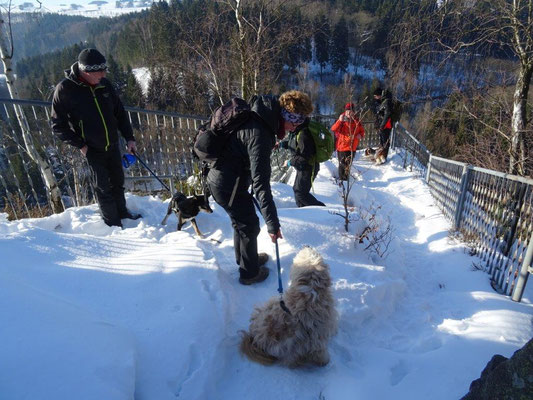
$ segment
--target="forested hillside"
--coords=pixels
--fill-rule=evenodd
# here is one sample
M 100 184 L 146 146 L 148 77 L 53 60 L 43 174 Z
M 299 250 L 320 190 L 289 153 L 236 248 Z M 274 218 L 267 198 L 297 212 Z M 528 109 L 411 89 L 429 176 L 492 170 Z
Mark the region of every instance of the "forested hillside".
M 189 1 L 155 3 L 149 12 L 130 16 L 127 22 L 106 18 L 88 24 L 88 32 L 83 39 L 95 44 L 106 54 L 112 54 L 121 68 L 144 66 L 152 70 L 152 83 L 147 99 L 147 104 L 156 108 L 183 112 L 206 113 L 223 99 L 241 93 L 243 76 L 237 67 L 243 59 L 247 60 L 249 71 L 244 73 L 245 86 L 250 92 L 261 91 L 274 92 L 302 81 L 302 67 L 314 59 L 322 67 L 324 80 L 328 80 L 327 71 L 337 72 L 330 82 L 337 87 L 349 65 L 368 63 L 370 69 L 380 68 L 379 60 L 384 60 L 387 19 L 384 10 L 389 2 L 340 1 L 335 4 L 338 9 L 330 10 L 331 2 L 317 1 L 310 7 L 305 7 L 309 2 L 278 2 L 273 5 L 269 2 L 253 1 L 245 2 L 241 11 L 244 30 L 240 33 L 234 10 L 228 4 L 207 0 Z M 17 65 L 17 71 L 25 81 L 24 93 L 49 99 L 50 91 L 43 90 L 43 85 L 58 80 L 58 71 L 68 67 L 74 58 L 80 40 L 75 40 L 76 45 L 62 51 L 22 60 Z M 365 76 L 353 75 L 347 91 L 370 84 Z M 247 38 L 239 48 L 240 34 Z M 36 71 L 35 64 L 43 67 Z
M 436 154 L 491 168 L 530 176 L 533 169 L 529 150 L 532 140 L 529 86 L 533 68 L 531 0 L 520 0 L 511 4 L 504 0 L 477 2 L 468 6 L 460 1 L 448 1 L 441 7 L 434 1 L 355 0 L 279 1 L 254 0 L 221 2 L 209 0 L 185 0 L 154 3 L 150 11 L 117 18 L 100 18 L 88 23 L 82 19 L 69 29 L 86 24 L 85 40 L 101 49 L 112 61 L 111 75 L 118 81 L 117 86 L 127 105 L 204 115 L 235 94 L 248 99 L 254 93 L 278 93 L 288 88 L 297 87 L 308 92 L 315 103 L 317 112 L 339 112 L 345 102 L 352 100 L 371 106 L 372 90 L 379 85 L 390 88 L 403 104 L 402 122 Z M 77 38 L 64 50 L 18 61 L 17 68 L 25 97 L 49 99 L 54 85 L 74 60 L 82 44 Z M 147 95 L 143 97 L 130 72 L 135 67 L 149 67 L 151 80 Z

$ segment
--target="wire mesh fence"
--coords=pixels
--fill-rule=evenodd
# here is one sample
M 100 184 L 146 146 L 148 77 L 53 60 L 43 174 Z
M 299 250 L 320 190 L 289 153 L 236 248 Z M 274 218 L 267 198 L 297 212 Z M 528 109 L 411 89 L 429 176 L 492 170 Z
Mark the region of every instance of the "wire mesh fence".
M 481 261 L 481 267 L 491 276 L 491 283 L 495 290 L 510 296 L 516 301 L 520 301 L 529 275 L 532 271 L 531 264 L 533 252 L 533 180 L 473 166 L 464 163 L 433 156 L 407 131 L 400 125 L 396 125 L 393 144 L 401 154 L 404 161 L 404 166 L 409 165 L 423 175 L 437 204 L 447 219 L 452 223 L 454 228 L 471 247 L 474 254 L 478 255 Z

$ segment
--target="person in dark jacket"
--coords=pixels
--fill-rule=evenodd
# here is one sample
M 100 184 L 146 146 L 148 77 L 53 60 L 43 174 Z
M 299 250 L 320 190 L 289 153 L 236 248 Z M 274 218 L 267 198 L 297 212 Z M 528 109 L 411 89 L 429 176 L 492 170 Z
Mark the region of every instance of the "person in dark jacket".
M 121 159 L 118 130 L 127 142 L 127 153 L 135 154 L 136 147 L 132 129 L 126 112 L 121 101 L 109 81 L 105 78 L 107 67 L 105 57 L 96 49 L 89 48 L 81 51 L 76 62 L 65 73 L 65 78 L 56 86 L 53 98 L 51 120 L 53 132 L 63 141 L 79 149 L 86 158 L 96 180 L 96 196 L 104 222 L 110 226 L 122 226 L 121 218 L 138 219 L 141 215 L 130 213 L 127 209 L 124 194 L 124 176 Z
M 392 125 L 391 112 L 392 114 L 392 96 L 390 91 L 378 88 L 374 91 L 375 109 L 376 118 L 375 127 L 379 134 L 380 144 L 384 151 L 383 155 L 384 157 L 383 162 L 387 159 L 390 144 Z
M 292 120 L 297 126 L 291 134 L 289 141 L 281 147 L 286 147 L 293 152 L 292 157 L 286 163 L 286 165 L 294 167 L 297 171 L 293 188 L 296 203 L 298 207 L 313 206 L 325 206 L 325 204 L 316 199 L 310 192 L 314 180 L 320 168 L 320 164 L 314 160 L 316 153 L 316 148 L 314 140 L 308 128 L 309 120 L 307 116 L 312 112 L 313 108 L 309 97 L 305 103 L 309 108 L 305 109 L 306 113 L 301 110 L 295 109 L 290 109 L 290 111 L 295 113 L 301 118 Z
M 208 172 L 207 181 L 209 190 L 215 201 L 224 208 L 231 220 L 234 231 L 234 242 L 235 258 L 240 274 L 239 283 L 246 285 L 257 283 L 265 280 L 269 274 L 269 269 L 264 265 L 268 260 L 266 253 L 257 254 L 257 237 L 260 231 L 259 220 L 256 214 L 252 194 L 247 190 L 250 186 L 258 202 L 261 213 L 266 223 L 267 230 L 273 242 L 282 237 L 277 211 L 271 192 L 270 181 L 271 172 L 270 161 L 271 152 L 276 142 L 276 137 L 282 139 L 286 132 L 294 129 L 296 125 L 282 117 L 282 107 L 280 102 L 284 95 L 279 99 L 273 96 L 254 96 L 251 101 L 251 109 L 259 116 L 250 119 L 241 126 L 235 134 L 231 135 L 222 155 Z

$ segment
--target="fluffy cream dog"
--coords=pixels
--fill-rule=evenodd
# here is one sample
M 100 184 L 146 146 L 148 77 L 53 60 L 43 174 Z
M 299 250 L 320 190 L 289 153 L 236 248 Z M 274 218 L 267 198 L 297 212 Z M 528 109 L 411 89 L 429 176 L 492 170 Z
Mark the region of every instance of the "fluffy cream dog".
M 304 366 L 308 364 L 322 366 L 329 362 L 328 343 L 329 338 L 336 333 L 338 316 L 334 305 L 334 301 L 331 290 L 331 280 L 328 266 L 323 260 L 319 253 L 309 247 L 305 247 L 298 253 L 293 262 L 290 273 L 291 282 L 290 286 L 284 295 L 285 304 L 289 312 L 283 310 L 277 297 L 269 300 L 265 305 L 256 308 L 252 314 L 249 332 L 243 332 L 241 351 L 251 360 L 267 365 L 277 362 L 290 367 Z

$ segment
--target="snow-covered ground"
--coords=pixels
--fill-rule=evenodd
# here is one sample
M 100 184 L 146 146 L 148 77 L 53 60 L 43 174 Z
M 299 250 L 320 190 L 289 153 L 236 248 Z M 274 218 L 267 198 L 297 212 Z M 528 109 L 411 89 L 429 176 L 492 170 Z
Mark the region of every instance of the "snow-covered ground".
M 138 67 L 140 68 L 136 68 L 132 69 L 132 73 L 133 73 L 142 90 L 144 96 L 148 95 L 149 86 L 151 78 L 151 76 L 149 68 L 145 67 Z
M 277 294 L 276 262 L 269 261 L 271 276 L 258 286 L 240 286 L 233 256 L 231 225 L 224 211 L 213 202 L 214 214 L 201 214 L 197 221 L 207 239 L 197 239 L 190 225 L 176 233 L 174 215 L 165 227 L 159 225 L 168 205 L 155 197 L 127 196 L 130 210 L 143 213 L 144 219 L 125 222 L 125 230 L 104 226 L 94 206 L 75 208 L 47 218 L 8 222 L 3 214 L 0 220 L 0 399 L 220 399 L 325 399 L 329 400 L 378 399 L 459 399 L 495 353 L 509 356 L 532 337 L 533 292 L 531 283 L 521 304 L 492 291 L 487 274 L 471 267 L 476 260 L 468 255 L 466 247 L 448 238 L 449 225 L 435 206 L 424 182 L 403 170 L 396 155 L 380 168 L 358 159 L 353 167 L 363 176 L 351 192 L 355 209 L 381 206 L 377 215 L 383 229 L 389 217 L 395 232 L 385 259 L 369 254 L 352 236 L 365 225 L 360 221 L 351 224 L 352 233 L 345 235 L 341 219 L 332 212 L 340 210 L 338 187 L 331 181 L 336 169 L 335 162 L 325 162 L 313 187 L 316 194 L 328 207 L 295 208 L 291 186 L 274 182 L 273 189 L 285 238 L 279 242 L 284 287 L 292 259 L 302 245 L 313 245 L 330 265 L 340 318 L 339 331 L 330 344 L 331 363 L 325 367 L 292 370 L 278 366 L 266 367 L 245 360 L 238 352 L 239 330 L 246 329 L 254 306 Z M 263 224 L 258 249 L 276 255 Z

